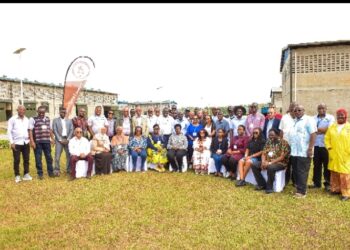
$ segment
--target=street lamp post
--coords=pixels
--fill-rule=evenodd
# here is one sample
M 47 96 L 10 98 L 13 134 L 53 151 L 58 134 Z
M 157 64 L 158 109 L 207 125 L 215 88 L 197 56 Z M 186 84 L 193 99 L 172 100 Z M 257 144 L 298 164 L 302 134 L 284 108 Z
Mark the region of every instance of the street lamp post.
M 13 52 L 15 54 L 19 54 L 19 58 L 20 70 L 20 83 L 21 99 L 21 105 L 24 105 L 23 94 L 23 86 L 22 77 L 21 62 L 21 53 L 27 48 L 20 48 Z

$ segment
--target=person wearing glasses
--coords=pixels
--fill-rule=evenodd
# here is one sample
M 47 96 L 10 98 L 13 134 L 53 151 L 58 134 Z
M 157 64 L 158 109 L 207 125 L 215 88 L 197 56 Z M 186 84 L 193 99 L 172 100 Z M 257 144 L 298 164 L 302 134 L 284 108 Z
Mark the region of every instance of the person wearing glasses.
M 350 199 L 350 124 L 347 120 L 348 114 L 345 109 L 341 108 L 336 111 L 336 123 L 333 123 L 328 129 L 325 135 L 325 145 L 329 153 L 329 161 L 328 168 L 330 171 L 330 175 L 331 194 L 341 194 L 341 200 L 346 201 Z
M 197 115 L 195 115 L 194 114 L 192 123 L 188 126 L 186 135 L 188 142 L 188 163 L 190 164 L 192 163 L 193 149 L 193 143 L 195 139 L 199 136 L 199 131 L 204 128 L 203 127 L 199 122 L 199 119 Z
M 51 144 L 54 144 L 54 134 L 52 133 L 50 121 L 49 117 L 45 116 L 46 108 L 45 106 L 40 106 L 37 110 L 38 116 L 30 118 L 29 123 L 29 129 L 30 143 L 33 149 L 34 149 L 36 165 L 38 177 L 41 181 L 43 179 L 42 158 L 42 153 L 43 151 L 46 159 L 47 170 L 49 177 L 55 177 L 53 167 L 53 159 L 51 153 Z
M 194 151 L 193 156 L 193 168 L 195 169 L 195 173 L 203 175 L 207 173 L 208 171 L 208 166 L 210 158 L 210 154 L 211 138 L 208 137 L 208 132 L 203 128 L 199 131 L 199 135 L 193 143 L 193 147 Z
M 258 104 L 255 102 L 249 106 L 249 114 L 247 117 L 245 127 L 246 125 L 246 132 L 247 136 L 252 136 L 253 129 L 256 128 L 260 127 L 262 129 L 264 128 L 265 118 L 266 117 L 262 114 L 258 112 Z
M 261 156 L 261 164 L 253 164 L 252 168 L 257 184 L 254 190 L 265 190 L 265 194 L 270 194 L 274 192 L 273 189 L 273 185 L 275 177 L 276 172 L 283 170 L 287 167 L 288 160 L 290 152 L 290 147 L 287 142 L 279 137 L 279 132 L 275 128 L 271 128 L 268 135 L 268 139 L 263 149 Z M 261 170 L 267 170 L 268 178 L 266 182 L 261 173 Z
M 268 138 L 268 135 L 271 128 L 273 128 L 277 130 L 279 134 L 279 131 L 280 119 L 276 118 L 275 116 L 276 112 L 274 108 L 272 108 L 272 107 L 268 109 L 268 112 L 265 121 L 263 131 L 263 136 L 265 140 Z
M 156 165 L 155 170 L 159 172 L 165 172 L 165 168 L 164 165 L 168 162 L 166 146 L 167 146 L 165 136 L 160 134 L 160 128 L 158 124 L 153 125 L 153 132 L 149 134 L 147 141 L 147 162 L 149 162 Z
M 87 178 L 90 179 L 92 174 L 93 164 L 94 160 L 92 154 L 91 156 L 90 147 L 91 149 L 90 143 L 86 138 L 82 136 L 83 132 L 81 128 L 77 127 L 74 131 L 74 135 L 75 135 L 69 142 L 68 146 L 70 155 L 70 165 L 71 169 L 70 176 L 70 180 L 74 180 L 76 177 L 76 164 L 79 160 L 83 160 L 88 162 Z
M 263 136 L 262 132 L 260 128 L 255 128 L 253 131 L 253 136 L 248 143 L 248 145 L 243 158 L 239 160 L 238 166 L 239 176 L 240 174 L 240 179 L 236 184 L 236 186 L 245 186 L 246 184 L 245 179 L 251 166 L 254 165 L 259 166 L 261 162 L 261 156 L 266 142 Z
M 306 198 L 307 184 L 308 176 L 315 143 L 317 128 L 314 119 L 304 114 L 305 110 L 302 105 L 298 104 L 294 109 L 295 115 L 294 124 L 289 133 L 289 141 L 291 149 L 291 160 L 292 168 L 294 173 L 296 188 L 295 198 Z
M 115 134 L 116 121 L 114 117 L 114 113 L 113 111 L 109 111 L 108 114 L 107 120 L 108 126 L 107 134 L 109 138 L 110 142 L 112 138 Z

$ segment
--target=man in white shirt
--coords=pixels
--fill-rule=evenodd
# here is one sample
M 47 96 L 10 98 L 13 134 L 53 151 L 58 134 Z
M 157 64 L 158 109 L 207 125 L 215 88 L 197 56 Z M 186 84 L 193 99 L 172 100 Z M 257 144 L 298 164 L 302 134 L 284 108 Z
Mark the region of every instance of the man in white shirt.
M 169 116 L 169 108 L 165 107 L 163 110 L 163 115 L 160 119 L 160 124 L 159 124 L 161 132 L 165 139 L 165 145 L 169 144 L 168 143 L 168 141 L 172 133 L 174 126 L 175 122 L 173 118 L 174 117 Z
M 294 121 L 295 115 L 294 110 L 296 106 L 296 102 L 291 102 L 287 113 L 283 115 L 279 126 L 280 134 L 280 138 L 282 138 L 288 142 L 289 145 L 289 139 L 289 133 L 295 122 Z M 293 186 L 295 183 L 295 179 L 294 174 L 292 170 L 291 164 L 291 160 L 289 160 L 288 163 L 285 176 L 285 185 L 288 185 L 290 179 L 292 179 Z
M 245 125 L 246 121 L 246 117 L 244 114 L 246 113 L 246 109 L 242 106 L 235 106 L 234 109 L 234 113 L 235 115 L 233 119 L 231 120 L 230 127 L 232 129 L 230 138 L 234 137 L 232 136 L 237 136 L 238 134 L 237 130 L 239 125 Z
M 109 126 L 108 122 L 106 118 L 102 113 L 102 107 L 100 106 L 96 106 L 95 109 L 95 114 L 88 119 L 88 130 L 90 134 L 90 138 L 93 138 L 94 135 L 97 134 L 101 127 L 106 127 L 108 133 L 108 126 Z
M 52 130 L 55 136 L 55 162 L 54 173 L 56 176 L 60 176 L 60 158 L 63 150 L 65 151 L 66 159 L 66 172 L 68 173 L 70 172 L 69 161 L 70 156 L 69 155 L 68 144 L 73 135 L 73 125 L 71 120 L 67 118 L 65 118 L 66 114 L 66 108 L 60 108 L 60 117 L 55 118 L 52 123 Z
M 183 135 L 185 135 L 187 131 L 187 129 L 190 123 L 189 123 L 187 119 L 185 120 L 183 116 L 183 114 L 180 110 L 177 115 L 177 119 L 175 121 L 174 126 L 176 125 L 176 124 L 180 124 L 181 126 L 181 131 Z M 175 132 L 175 127 L 174 127 L 173 128 L 173 135 Z
M 29 164 L 30 148 L 29 131 L 28 133 L 29 127 L 29 119 L 25 116 L 26 108 L 20 104 L 17 109 L 18 114 L 10 118 L 8 122 L 8 127 L 7 131 L 11 147 L 13 154 L 14 161 L 13 165 L 15 174 L 15 182 L 17 183 L 21 181 L 20 171 L 19 167 L 20 161 L 20 156 L 22 152 L 24 172 L 23 180 L 27 180 L 29 181 L 33 179 L 29 174 Z
M 90 152 L 91 146 L 89 141 L 84 137 L 82 137 L 82 129 L 78 127 L 77 127 L 74 132 L 74 137 L 69 141 L 68 148 L 69 146 L 70 159 L 71 175 L 70 180 L 74 180 L 76 177 L 76 163 L 80 160 L 84 160 L 88 162 L 87 178 L 90 179 L 92 171 L 94 159 Z
M 157 118 L 155 117 L 153 113 L 154 113 L 154 109 L 152 107 L 148 109 L 148 115 L 147 119 L 148 123 L 149 133 L 153 133 L 153 127 L 156 123 L 157 122 Z

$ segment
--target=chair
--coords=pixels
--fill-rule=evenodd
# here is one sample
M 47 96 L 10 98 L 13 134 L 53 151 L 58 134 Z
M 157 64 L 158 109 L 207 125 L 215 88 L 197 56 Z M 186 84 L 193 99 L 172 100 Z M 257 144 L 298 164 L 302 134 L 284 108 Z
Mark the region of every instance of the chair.
M 187 156 L 185 156 L 187 155 L 183 156 L 183 159 L 182 172 L 187 172 L 188 168 Z M 173 171 L 173 168 L 171 164 L 169 162 L 169 171 Z M 176 157 L 175 160 L 176 162 Z
M 214 159 L 212 158 L 210 158 L 208 168 L 208 174 L 215 173 L 216 173 L 216 169 Z M 228 170 L 227 172 L 226 169 L 224 165 L 222 165 L 220 173 L 221 172 L 225 178 L 227 178 L 229 173 L 228 174 Z
M 276 172 L 275 177 L 273 188 L 274 192 L 279 192 L 283 191 L 285 184 L 285 174 L 286 170 L 281 170 Z M 245 179 L 245 181 L 254 185 L 257 185 L 252 169 L 249 169 L 248 173 Z M 267 170 L 262 170 L 261 173 L 265 180 L 266 182 L 267 180 Z M 239 179 L 239 171 L 237 171 L 237 179 Z
M 127 167 L 126 171 L 128 172 L 132 172 L 133 166 L 132 157 L 131 154 L 128 158 L 126 166 Z M 141 158 L 139 155 L 137 158 L 136 168 L 136 172 L 142 171 L 141 170 Z M 144 167 L 145 171 L 149 170 L 148 169 L 147 161 L 146 159 Z
M 82 178 L 87 176 L 88 164 L 88 162 L 84 160 L 79 160 L 76 164 L 76 178 Z M 95 173 L 95 164 L 94 162 L 92 171 L 91 175 L 93 176 Z

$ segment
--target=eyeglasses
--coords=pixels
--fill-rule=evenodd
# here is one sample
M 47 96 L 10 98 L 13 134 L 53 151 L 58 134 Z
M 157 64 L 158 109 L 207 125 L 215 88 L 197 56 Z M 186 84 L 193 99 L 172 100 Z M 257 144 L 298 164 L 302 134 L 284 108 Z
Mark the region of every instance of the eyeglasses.
M 259 134 L 259 132 L 253 132 L 253 134 Z
M 81 134 L 83 132 L 81 131 L 76 131 L 76 134 Z

